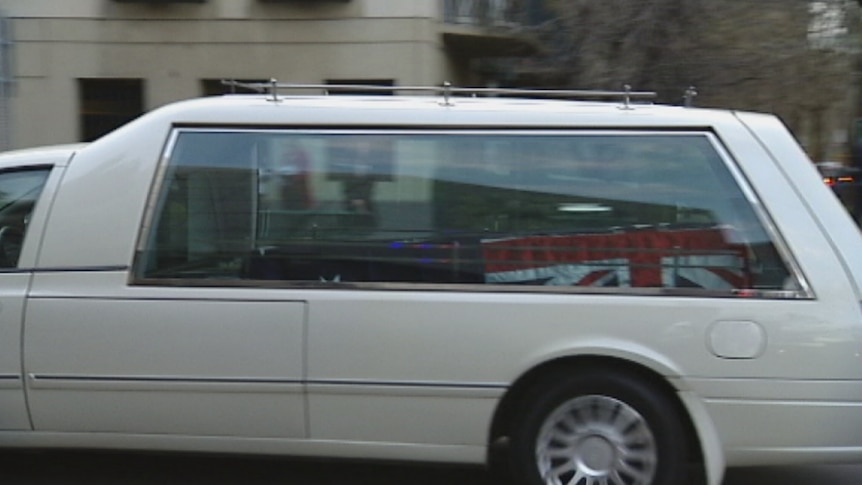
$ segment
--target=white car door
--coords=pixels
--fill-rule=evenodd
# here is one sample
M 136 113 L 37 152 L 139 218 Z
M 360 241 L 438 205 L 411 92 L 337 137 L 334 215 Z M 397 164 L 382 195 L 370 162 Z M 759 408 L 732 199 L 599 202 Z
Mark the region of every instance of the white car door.
M 158 201 L 154 233 L 142 239 L 153 247 L 135 248 L 133 244 L 143 220 L 151 176 L 140 175 L 143 166 L 153 171 L 157 158 L 133 149 L 130 157 L 116 155 L 130 143 L 97 142 L 83 150 L 70 165 L 54 201 L 27 304 L 24 343 L 24 360 L 33 426 L 37 431 L 99 433 L 109 439 L 116 434 L 208 438 L 190 448 L 210 447 L 214 437 L 299 438 L 306 436 L 304 382 L 305 303 L 268 289 L 236 286 L 240 258 L 249 253 L 247 238 L 253 227 L 257 192 L 250 184 L 258 172 L 250 165 L 243 169 L 226 166 L 253 151 L 218 133 L 207 139 L 178 142 L 177 163 L 186 163 L 181 169 L 168 171 L 173 178 L 156 186 L 165 190 L 152 196 Z M 132 269 L 136 249 L 141 271 Z M 81 254 L 93 250 L 89 259 Z
M 21 364 L 21 348 L 22 320 L 25 296 L 31 277 L 32 260 L 28 257 L 21 258 L 24 236 L 34 207 L 49 174 L 50 166 L 34 166 L 0 168 L 0 430 L 18 430 L 31 429 L 27 412 Z
M 35 280 L 27 312 L 25 354 L 30 387 L 29 402 L 36 431 L 100 432 L 195 436 L 296 438 L 305 436 L 302 352 L 305 312 L 304 303 L 259 300 L 250 292 L 189 291 L 178 288 L 151 288 L 134 294 L 109 289 L 122 287 L 127 276 L 122 272 L 96 271 L 83 274 L 39 274 Z
M 0 430 L 10 430 L 29 429 L 30 425 L 27 415 L 23 389 L 20 354 L 20 343 L 22 312 L 25 291 L 29 280 L 29 275 L 25 273 L 5 273 L 0 275 L 0 341 Z

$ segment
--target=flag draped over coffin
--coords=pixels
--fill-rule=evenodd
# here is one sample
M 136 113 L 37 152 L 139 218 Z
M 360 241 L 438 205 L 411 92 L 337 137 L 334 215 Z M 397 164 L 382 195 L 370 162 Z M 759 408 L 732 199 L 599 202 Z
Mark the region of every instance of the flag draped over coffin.
M 745 248 L 729 243 L 720 227 L 690 229 L 651 228 L 608 234 L 536 235 L 482 241 L 486 284 L 526 284 L 537 285 L 649 287 L 698 287 L 712 289 L 735 289 L 748 287 L 750 273 L 746 267 Z

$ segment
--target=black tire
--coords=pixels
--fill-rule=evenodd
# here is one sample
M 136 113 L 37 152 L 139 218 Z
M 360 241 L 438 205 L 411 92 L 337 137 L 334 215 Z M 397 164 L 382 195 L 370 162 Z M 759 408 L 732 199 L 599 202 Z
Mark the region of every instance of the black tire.
M 611 485 L 683 485 L 687 478 L 689 441 L 676 404 L 670 397 L 635 375 L 613 370 L 598 371 L 592 370 L 586 372 L 554 373 L 531 389 L 520 411 L 515 413 L 511 436 L 510 465 L 516 481 L 527 485 L 590 485 L 604 483 Z

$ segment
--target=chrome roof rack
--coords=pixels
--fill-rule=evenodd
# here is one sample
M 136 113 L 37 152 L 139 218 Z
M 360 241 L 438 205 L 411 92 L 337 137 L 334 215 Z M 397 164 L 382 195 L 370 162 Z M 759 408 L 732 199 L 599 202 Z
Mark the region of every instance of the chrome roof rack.
M 626 85 L 622 91 L 602 90 L 527 89 L 513 88 L 469 87 L 455 87 L 446 82 L 439 86 L 406 86 L 351 84 L 303 84 L 281 83 L 274 79 L 269 82 L 249 83 L 223 79 L 222 84 L 233 87 L 270 95 L 273 102 L 280 102 L 279 95 L 284 91 L 319 91 L 323 94 L 342 92 L 377 92 L 389 94 L 400 93 L 424 93 L 443 96 L 445 105 L 451 104 L 451 98 L 456 96 L 471 97 L 517 96 L 521 97 L 566 99 L 575 100 L 594 99 L 623 101 L 625 109 L 629 107 L 634 100 L 651 100 L 658 95 L 653 91 L 632 91 L 630 86 Z

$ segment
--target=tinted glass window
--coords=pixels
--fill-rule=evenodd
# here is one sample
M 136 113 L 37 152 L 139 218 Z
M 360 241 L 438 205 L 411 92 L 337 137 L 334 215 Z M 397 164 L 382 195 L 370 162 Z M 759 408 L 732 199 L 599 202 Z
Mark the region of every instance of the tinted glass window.
M 570 287 L 575 286 L 782 290 L 796 286 L 769 236 L 708 136 L 699 134 L 622 134 L 557 133 L 547 134 L 467 133 L 421 134 L 310 132 L 188 132 L 179 134 L 158 199 L 153 231 L 142 256 L 143 278 L 198 278 L 232 280 L 277 280 L 328 285 L 366 282 Z
M 49 173 L 49 169 L 34 169 L 5 172 L 0 172 L 0 268 L 13 268 L 17 266 L 23 240 L 31 214 Z

